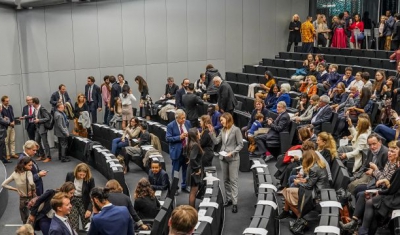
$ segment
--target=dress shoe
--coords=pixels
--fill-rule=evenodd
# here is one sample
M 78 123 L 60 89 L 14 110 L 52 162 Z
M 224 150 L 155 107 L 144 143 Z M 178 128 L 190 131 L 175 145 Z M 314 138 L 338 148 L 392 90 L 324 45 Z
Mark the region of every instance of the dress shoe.
M 47 159 L 43 160 L 43 163 L 46 163 L 51 161 L 51 158 L 45 158 Z
M 230 200 L 229 200 L 224 203 L 224 207 L 228 207 L 232 205 L 232 201 Z
M 344 224 L 344 223 L 340 221 L 339 224 L 341 229 L 343 229 L 345 231 L 353 231 L 357 228 L 358 222 L 357 220 L 353 219 L 348 223 Z
M 233 205 L 232 209 L 232 213 L 237 213 L 238 211 L 237 205 Z
M 1 161 L 6 164 L 7 163 L 12 163 L 12 161 L 6 159 Z
M 266 156 L 264 160 L 266 162 L 267 162 L 273 159 L 274 157 L 271 155 L 267 156 Z
M 11 157 L 10 156 L 6 156 L 6 159 L 9 160 L 10 160 Z
M 276 218 L 278 220 L 284 219 L 290 216 L 290 215 L 289 211 L 287 211 L 283 210 Z
M 70 162 L 71 160 L 69 158 L 65 157 L 66 158 L 62 158 L 61 161 L 62 162 Z
M 20 157 L 16 154 L 11 155 L 12 158 L 14 158 L 18 159 Z
M 187 188 L 183 188 L 182 187 L 181 192 L 187 193 L 190 193 L 190 190 Z

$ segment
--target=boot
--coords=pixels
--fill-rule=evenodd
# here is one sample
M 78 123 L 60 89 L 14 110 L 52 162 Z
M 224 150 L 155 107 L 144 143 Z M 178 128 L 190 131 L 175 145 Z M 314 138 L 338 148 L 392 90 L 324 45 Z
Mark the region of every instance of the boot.
M 350 222 L 345 224 L 341 221 L 339 221 L 340 228 L 345 231 L 352 231 L 356 230 L 358 223 L 358 221 L 354 219 L 353 218 Z
M 304 218 L 299 218 L 290 229 L 291 232 L 296 235 L 304 235 L 304 231 L 308 223 Z
M 278 220 L 284 219 L 290 216 L 290 215 L 289 211 L 287 211 L 283 210 L 276 218 Z

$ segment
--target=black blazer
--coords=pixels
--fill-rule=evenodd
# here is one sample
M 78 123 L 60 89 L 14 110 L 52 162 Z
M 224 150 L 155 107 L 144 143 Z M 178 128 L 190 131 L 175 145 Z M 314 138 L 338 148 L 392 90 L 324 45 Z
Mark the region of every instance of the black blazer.
M 384 168 L 388 160 L 388 148 L 382 144 L 380 149 L 377 155 L 377 164 L 376 164 L 379 170 L 382 171 Z M 360 171 L 363 171 L 363 169 L 367 169 L 371 167 L 368 166 L 371 161 L 372 163 L 373 155 L 371 150 L 368 150 L 366 158 L 363 163 L 362 167 L 361 167 Z
M 30 215 L 35 216 L 36 221 L 37 221 L 42 218 L 46 217 L 46 215 L 52 208 L 50 202 L 53 197 L 56 193 L 56 191 L 52 189 L 47 189 L 46 192 L 39 197 L 36 202 L 32 207 L 30 213 Z M 44 202 L 42 210 L 39 212 L 38 213 L 39 206 Z
M 108 198 L 111 203 L 116 206 L 123 206 L 127 207 L 128 210 L 134 221 L 137 222 L 141 219 L 140 218 L 137 214 L 133 206 L 131 199 L 126 195 L 122 193 L 109 193 L 109 198 Z
M 57 91 L 53 93 L 50 100 L 50 104 L 52 105 L 54 111 L 56 108 L 56 106 L 60 98 L 60 96 L 59 91 Z M 70 102 L 68 103 L 72 104 L 72 102 L 68 94 L 68 92 L 65 92 L 64 95 L 65 102 Z
M 331 120 L 332 114 L 332 110 L 330 106 L 328 105 L 325 106 L 320 109 L 324 109 L 319 112 L 319 110 L 314 112 L 312 120 L 316 115 L 315 121 L 310 123 L 314 126 L 314 129 L 315 133 L 319 133 L 321 130 L 321 124 L 325 122 L 329 122 Z
M 233 111 L 233 110 L 237 104 L 237 102 L 232 89 L 230 85 L 225 81 L 222 81 L 222 82 L 219 87 L 218 92 L 218 107 L 224 111 Z
M 172 95 L 171 96 L 169 99 L 170 99 L 174 98 L 176 94 L 179 89 L 178 85 L 176 85 L 175 83 L 170 87 L 167 83 L 166 86 L 164 95 L 166 96 L 168 94 Z M 168 99 L 167 97 L 165 98 Z
M 41 196 L 42 195 L 44 190 L 43 185 L 43 181 L 41 177 L 38 174 L 40 171 L 39 167 L 35 160 L 32 158 L 33 165 L 31 170 L 33 177 L 34 182 L 36 187 L 36 194 L 37 196 Z M 20 160 L 25 157 L 29 157 L 24 152 L 20 154 L 19 159 Z
M 96 106 L 95 108 L 101 108 L 102 106 L 102 99 L 100 87 L 95 84 L 93 84 L 92 95 L 91 97 L 93 102 L 94 102 Z M 89 90 L 89 86 L 87 83 L 85 86 L 85 94 L 87 101 L 88 103 L 89 101 L 89 96 L 88 92 Z
M 148 94 L 149 96 L 149 89 L 147 85 L 145 86 L 143 86 L 143 88 L 141 92 L 139 91 L 141 93 L 140 98 L 141 99 L 145 100 L 147 96 Z
M 160 208 L 160 204 L 156 197 L 152 198 L 151 198 L 148 196 L 147 196 L 143 198 L 137 198 L 134 203 L 134 208 L 138 214 L 140 218 L 145 219 L 154 219 L 157 215 Z
M 26 104 L 23 108 L 22 112 L 22 116 L 29 116 L 29 106 L 27 105 Z M 27 118 L 25 118 L 25 127 L 26 131 L 28 128 L 29 123 L 30 125 L 29 120 L 28 118 Z M 32 115 L 35 111 L 35 110 L 32 104 Z M 31 124 L 32 125 L 34 125 L 33 121 Z
M 397 21 L 394 25 L 393 35 L 392 36 L 392 40 L 400 40 L 400 21 Z
M 95 187 L 95 183 L 93 178 L 89 178 L 91 179 L 87 182 L 88 181 L 83 181 L 82 190 L 82 200 L 84 204 L 84 208 L 87 210 L 92 211 L 92 204 L 90 198 L 90 194 L 91 190 Z M 68 172 L 70 173 L 67 173 L 65 182 L 67 182 L 69 181 L 74 183 L 75 177 L 73 172 Z
M 278 116 L 269 127 L 270 127 L 270 129 L 266 135 L 267 135 L 267 145 L 271 147 L 272 146 L 280 146 L 280 142 L 281 142 L 279 133 L 282 132 L 288 132 L 289 130 L 290 118 L 289 114 L 285 111 L 279 115 Z
M 118 82 L 114 82 L 116 83 L 112 84 L 111 91 L 110 101 L 110 105 L 113 109 L 115 102 L 115 98 L 119 96 L 122 91 L 122 87 L 120 86 Z M 124 84 L 128 85 L 128 83 L 126 80 Z
M 203 105 L 204 103 L 204 102 L 200 97 L 193 93 L 187 93 L 182 96 L 182 102 L 185 109 L 187 120 L 193 121 L 191 120 L 197 120 L 198 118 L 197 105 Z
M 175 100 L 175 106 L 178 108 L 176 109 L 180 109 L 184 108 L 184 103 L 183 105 L 182 99 L 183 95 L 187 93 L 186 92 L 184 88 L 180 88 L 176 93 Z

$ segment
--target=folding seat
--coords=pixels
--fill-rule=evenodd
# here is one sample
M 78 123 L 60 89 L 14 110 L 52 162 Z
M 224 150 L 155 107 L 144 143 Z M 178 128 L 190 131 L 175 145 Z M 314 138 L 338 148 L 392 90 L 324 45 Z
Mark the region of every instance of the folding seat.
M 303 67 L 303 61 L 295 61 L 295 67 L 293 68 L 299 68 Z
M 285 63 L 285 67 L 288 68 L 299 68 L 296 66 L 296 62 L 292 60 L 286 60 Z
M 396 71 L 392 70 L 387 70 L 386 73 L 386 77 L 392 76 L 396 76 Z
M 365 67 L 371 67 L 371 60 L 372 59 L 368 58 L 361 57 L 357 59 L 359 59 L 359 65 Z
M 273 66 L 274 62 L 274 60 L 273 59 L 265 58 L 264 58 L 262 59 L 263 63 L 261 63 L 265 66 Z
M 301 53 L 292 53 L 292 60 L 304 60 L 303 56 L 304 57 L 302 53 Z
M 244 65 L 244 73 L 251 73 L 255 74 L 256 72 L 256 67 L 252 65 Z
M 330 48 L 329 52 L 326 54 L 335 55 L 340 55 L 342 52 L 342 50 L 337 48 Z
M 243 111 L 251 113 L 253 111 L 254 107 L 254 100 L 255 100 L 254 98 L 246 97 L 245 100 L 246 101 L 242 104 L 246 106 L 242 109 Z
M 318 54 L 332 54 L 334 53 L 331 53 L 331 49 L 333 48 L 325 47 L 321 47 L 317 49 L 319 50 Z
M 370 76 L 370 79 L 373 79 L 375 76 L 375 70 L 372 68 L 365 68 L 364 67 L 363 72 L 368 72 Z
M 265 71 L 266 71 L 266 67 L 264 66 L 258 66 L 254 68 L 256 69 L 255 70 L 254 74 L 259 74 L 264 75 Z
M 340 55 L 350 56 L 351 54 L 351 50 L 349 49 L 338 49 L 340 53 Z
M 278 75 L 278 71 L 276 67 L 267 67 L 266 70 L 270 71 L 274 76 L 278 76 L 277 73 Z M 264 75 L 265 71 L 261 74 Z
M 229 82 L 228 80 L 228 83 L 231 87 L 233 92 L 236 94 L 238 93 L 238 87 L 236 82 Z
M 354 75 L 358 72 L 362 72 L 363 68 L 363 66 L 355 66 L 351 67 L 353 68 L 353 75 Z
M 333 63 L 340 64 L 347 64 L 346 57 L 344 56 L 335 56 L 335 62 Z
M 226 72 L 226 80 L 228 81 L 232 81 L 236 82 L 237 81 L 237 77 L 236 73 L 230 72 Z
M 348 58 L 347 56 L 347 64 L 352 66 L 357 65 L 359 65 L 358 57 L 349 56 Z
M 237 76 L 237 82 L 241 83 L 245 83 L 248 84 L 248 75 L 244 73 L 238 73 Z
M 355 49 L 351 49 L 351 56 L 359 57 L 363 57 L 364 55 L 363 54 L 363 50 Z
M 375 58 L 371 59 L 371 66 L 369 67 L 378 68 L 382 68 L 382 60 L 378 58 Z
M 375 58 L 375 51 L 373 50 L 365 50 L 364 52 L 364 56 L 370 58 Z
M 248 84 L 238 83 L 238 90 L 237 94 L 244 95 L 242 96 L 247 96 L 248 92 Z
M 279 52 L 279 58 L 282 59 L 291 59 L 291 55 L 293 55 L 291 53 L 283 52 Z
M 376 52 L 375 50 L 376 58 L 384 59 L 388 59 L 390 55 L 388 55 L 387 51 L 379 50 L 377 50 Z
M 259 79 L 261 76 L 253 74 L 248 74 L 248 82 L 249 84 L 256 83 L 260 83 L 260 80 L 262 79 Z
M 275 61 L 274 59 L 274 67 L 285 67 L 285 61 L 280 59 L 276 59 Z
M 277 71 L 277 76 L 282 77 L 288 77 L 288 71 L 284 68 L 278 68 Z
M 324 55 L 325 62 L 326 61 L 332 63 L 337 63 L 335 61 L 335 57 L 337 56 L 334 55 Z
M 382 59 L 382 68 L 386 69 L 395 70 L 396 68 L 396 63 L 394 62 L 390 62 L 390 60 L 386 59 Z

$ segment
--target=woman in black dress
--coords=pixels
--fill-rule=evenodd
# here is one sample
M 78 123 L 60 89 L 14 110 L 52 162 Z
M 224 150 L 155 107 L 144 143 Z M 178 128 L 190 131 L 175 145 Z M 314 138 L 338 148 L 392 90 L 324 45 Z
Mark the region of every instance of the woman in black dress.
M 150 98 L 149 100 L 149 91 L 147 83 L 142 76 L 137 76 L 135 79 L 135 81 L 138 85 L 138 89 L 140 93 L 140 116 L 142 117 L 146 117 L 147 120 L 150 120 L 150 112 L 149 108 L 151 100 Z
M 134 209 L 137 213 L 140 218 L 145 219 L 153 219 L 156 217 L 160 207 L 160 203 L 159 202 L 155 196 L 155 193 L 151 186 L 151 185 L 147 178 L 144 178 L 140 179 L 135 190 L 134 195 Z
M 289 29 L 290 33 L 289 34 L 289 38 L 287 48 L 287 52 L 289 52 L 293 43 L 296 45 L 294 46 L 298 46 L 298 43 L 301 42 L 301 36 L 300 32 L 301 24 L 300 20 L 299 15 L 295 14 L 292 19 L 292 20 L 289 25 Z
M 198 190 L 198 187 L 202 179 L 201 175 L 202 175 L 201 165 L 202 161 L 203 151 L 200 145 L 200 134 L 197 128 L 190 128 L 188 132 L 188 140 L 186 152 L 189 159 L 189 164 L 187 176 L 187 183 L 191 186 L 189 198 L 189 205 L 195 208 L 196 195 Z
M 214 157 L 214 153 L 213 148 L 214 148 L 214 144 L 209 134 L 210 133 L 208 127 L 209 124 L 212 125 L 211 119 L 209 115 L 202 115 L 200 119 L 200 125 L 201 129 L 200 138 L 200 145 L 204 152 L 202 159 L 202 168 L 212 166 L 212 162 Z

